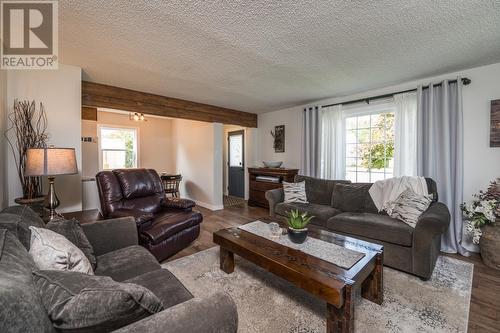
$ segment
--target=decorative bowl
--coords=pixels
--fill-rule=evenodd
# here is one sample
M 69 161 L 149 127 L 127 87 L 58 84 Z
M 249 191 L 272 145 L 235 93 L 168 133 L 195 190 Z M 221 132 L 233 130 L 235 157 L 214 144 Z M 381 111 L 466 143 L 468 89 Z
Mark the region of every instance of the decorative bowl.
M 279 161 L 281 162 L 266 162 L 264 161 L 263 163 L 265 167 L 272 168 L 280 168 L 283 162 Z

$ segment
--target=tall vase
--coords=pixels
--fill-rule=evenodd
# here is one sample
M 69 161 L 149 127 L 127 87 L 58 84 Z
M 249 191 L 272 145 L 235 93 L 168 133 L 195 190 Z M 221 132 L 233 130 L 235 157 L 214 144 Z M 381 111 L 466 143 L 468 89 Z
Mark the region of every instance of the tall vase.
M 485 265 L 495 269 L 500 270 L 500 221 L 498 218 L 495 223 L 488 225 L 484 225 L 482 228 L 482 235 L 480 239 L 480 250 L 482 259 Z

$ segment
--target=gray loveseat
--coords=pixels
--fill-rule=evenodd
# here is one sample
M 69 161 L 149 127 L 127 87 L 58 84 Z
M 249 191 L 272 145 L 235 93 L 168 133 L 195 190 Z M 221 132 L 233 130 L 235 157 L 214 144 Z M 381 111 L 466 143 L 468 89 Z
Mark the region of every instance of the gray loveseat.
M 131 282 L 145 287 L 154 293 L 161 301 L 165 309 L 119 329 L 118 332 L 173 332 L 180 333 L 203 332 L 236 332 L 238 319 L 236 307 L 233 301 L 227 294 L 219 293 L 205 299 L 195 298 L 171 272 L 162 268 L 155 258 L 144 248 L 138 245 L 137 227 L 133 218 L 127 217 L 96 222 L 82 225 L 84 232 L 91 244 L 97 257 L 97 266 L 94 274 L 109 276 L 116 281 Z M 28 226 L 44 227 L 42 220 L 32 211 L 20 206 L 14 206 L 6 209 L 0 213 L 0 332 L 57 332 L 50 320 L 39 293 L 33 281 L 32 274 L 33 262 L 26 247 L 30 237 Z
M 283 189 L 276 189 L 265 192 L 269 204 L 271 216 L 286 216 L 290 210 L 295 209 L 308 212 L 316 217 L 310 223 L 326 230 L 383 245 L 384 249 L 384 265 L 416 275 L 424 279 L 430 278 L 440 251 L 441 235 L 447 230 L 450 220 L 449 209 L 442 203 L 437 202 L 437 191 L 435 182 L 428 178 L 426 180 L 430 194 L 434 194 L 434 201 L 430 206 L 420 217 L 415 228 L 409 226 L 400 220 L 392 218 L 384 212 L 379 213 L 372 200 L 368 191 L 372 184 L 368 183 L 352 183 L 341 180 L 325 180 L 297 175 L 294 182 L 305 181 L 307 199 L 310 203 L 284 203 L 284 194 Z

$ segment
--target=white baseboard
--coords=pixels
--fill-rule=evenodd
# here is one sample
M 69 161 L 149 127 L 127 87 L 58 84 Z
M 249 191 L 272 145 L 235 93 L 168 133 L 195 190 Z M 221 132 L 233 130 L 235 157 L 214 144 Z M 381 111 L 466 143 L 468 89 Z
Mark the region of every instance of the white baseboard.
M 190 199 L 192 200 L 198 205 L 202 207 L 206 208 L 213 211 L 222 210 L 224 209 L 224 206 L 222 205 L 214 205 L 206 203 L 196 200 Z

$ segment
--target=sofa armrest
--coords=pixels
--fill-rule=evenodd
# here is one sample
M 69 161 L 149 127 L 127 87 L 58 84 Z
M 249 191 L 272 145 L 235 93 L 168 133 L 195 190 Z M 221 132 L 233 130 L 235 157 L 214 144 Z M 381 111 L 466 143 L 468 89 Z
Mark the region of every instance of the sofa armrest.
M 276 216 L 275 215 L 275 206 L 279 203 L 283 202 L 284 200 L 284 192 L 283 188 L 276 188 L 278 189 L 269 190 L 265 192 L 265 196 L 268 201 L 269 205 L 269 215 L 272 217 Z
M 427 210 L 420 216 L 415 227 L 414 238 L 423 235 L 428 236 L 432 236 L 437 234 L 441 235 L 443 233 L 448 229 L 450 222 L 450 213 L 446 205 L 440 202 L 431 204 Z
M 196 204 L 193 200 L 178 198 L 173 197 L 171 198 L 166 198 L 162 200 L 162 207 L 168 208 L 179 209 L 187 211 L 193 210 L 191 209 L 196 206 Z
M 109 214 L 109 217 L 113 218 L 132 217 L 134 220 L 137 226 L 140 226 L 145 225 L 152 221 L 154 219 L 154 215 L 150 213 L 145 213 L 139 210 L 135 209 L 129 209 L 121 208 L 123 209 L 118 209 L 114 211 Z
M 224 293 L 218 293 L 206 298 L 195 298 L 172 307 L 124 327 L 116 331 L 122 333 L 142 332 L 155 333 L 191 333 L 195 332 L 200 333 L 236 333 L 238 325 L 238 316 L 236 306 L 230 296 Z
M 132 217 L 103 220 L 91 223 L 82 223 L 81 225 L 83 230 L 91 244 L 94 250 L 95 255 L 98 256 L 119 249 L 138 244 L 138 235 L 136 223 Z

